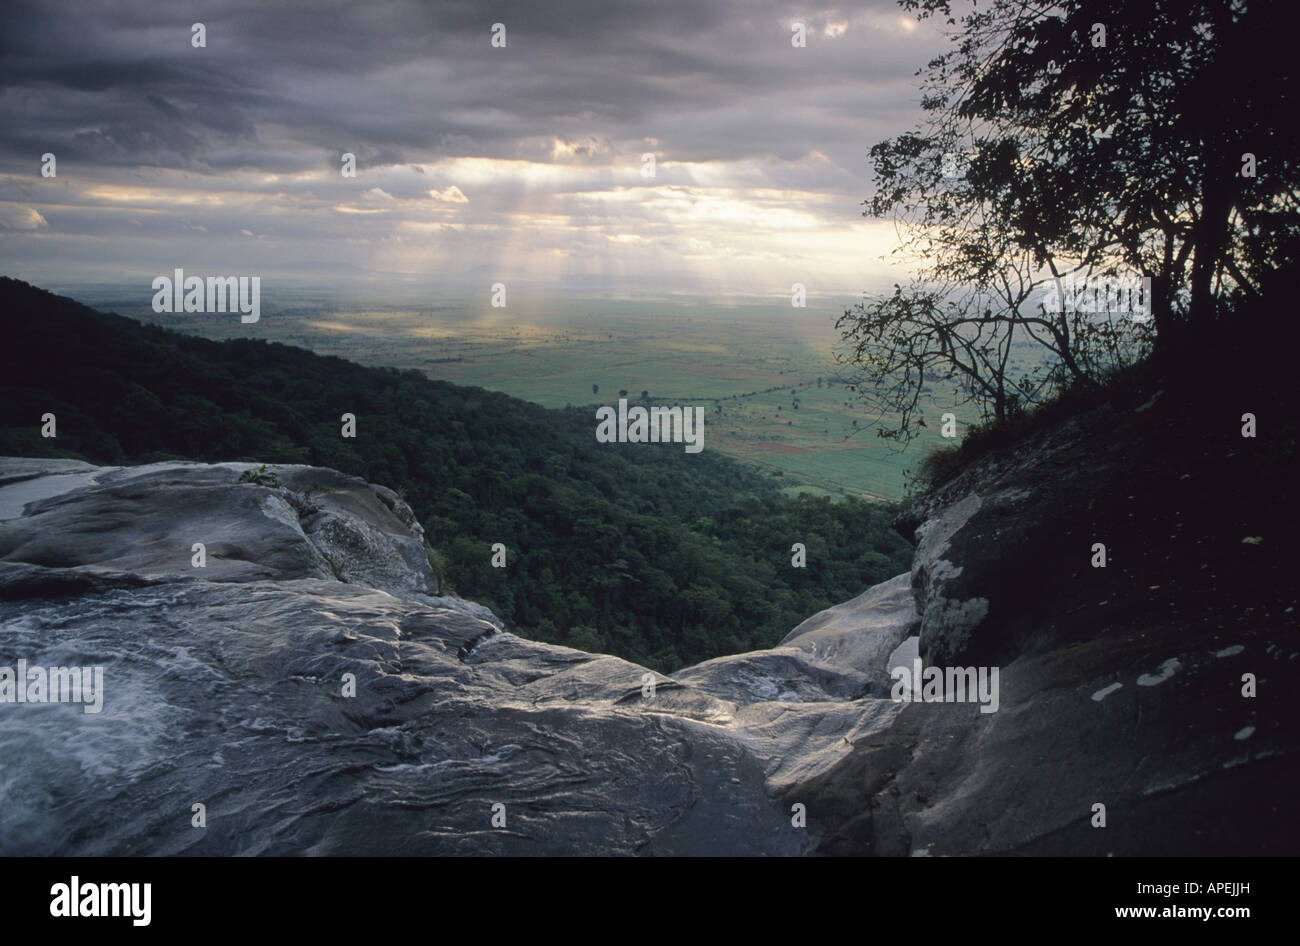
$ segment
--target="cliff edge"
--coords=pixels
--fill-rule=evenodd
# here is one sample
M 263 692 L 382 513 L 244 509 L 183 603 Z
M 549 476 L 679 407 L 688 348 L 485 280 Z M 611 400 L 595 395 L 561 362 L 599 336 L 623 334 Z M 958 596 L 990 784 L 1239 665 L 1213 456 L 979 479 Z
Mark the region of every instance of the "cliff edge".
M 1287 799 L 1300 748 L 1287 696 L 1298 681 L 1294 582 L 1279 580 L 1295 539 L 1246 500 L 1224 498 L 1241 444 L 1188 445 L 1154 398 L 1147 404 L 1111 404 L 979 462 L 909 507 L 897 527 L 918 546 L 913 570 L 809 619 L 772 649 L 720 658 L 665 676 L 617 658 L 526 640 L 508 632 L 485 608 L 441 594 L 412 510 L 392 491 L 319 467 L 181 463 L 105 468 L 67 460 L 0 459 L 0 854 L 165 854 L 1060 854 L 1297 853 L 1297 818 Z M 98 709 L 48 698 L 55 670 L 102 667 Z M 901 668 L 971 671 L 960 700 L 953 681 L 900 694 Z M 1170 438 L 1159 462 L 1135 465 L 1125 443 Z M 1107 564 L 1095 567 L 1095 543 L 1106 545 Z

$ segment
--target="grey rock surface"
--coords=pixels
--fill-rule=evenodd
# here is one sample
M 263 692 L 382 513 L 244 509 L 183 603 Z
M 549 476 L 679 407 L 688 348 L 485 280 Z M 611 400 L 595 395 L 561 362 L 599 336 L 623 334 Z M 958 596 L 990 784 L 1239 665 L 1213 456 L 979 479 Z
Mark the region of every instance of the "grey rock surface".
M 868 590 L 852 600 L 819 613 L 798 626 L 775 647 L 765 651 L 716 658 L 674 674 L 674 679 L 742 705 L 760 702 L 793 703 L 856 700 L 865 697 L 887 697 L 889 692 L 888 655 L 901 643 L 917 620 L 908 575 L 902 575 Z
M 415 516 L 390 491 L 316 467 L 276 466 L 276 487 L 238 482 L 250 464 L 160 464 L 122 469 L 0 460 L 0 500 L 12 513 L 0 525 L 0 666 L 103 666 L 103 712 L 87 714 L 79 704 L 0 703 L 0 854 L 799 854 L 814 845 L 820 827 L 795 828 L 776 793 L 796 775 L 825 771 L 851 750 L 846 739 L 869 719 L 855 699 L 880 673 L 870 665 L 902 632 L 892 612 L 876 615 L 871 595 L 836 610 L 817 634 L 771 652 L 730 658 L 733 677 L 757 681 L 750 689 L 664 677 L 622 660 L 521 639 L 480 606 L 437 594 Z M 803 696 L 797 707 L 766 696 L 776 675 Z M 882 594 L 901 614 L 902 575 Z M 207 567 L 192 566 L 192 543 L 206 543 Z M 207 827 L 191 827 L 194 804 L 206 806 Z M 505 827 L 491 823 L 496 804 L 504 805 Z M 343 695 L 347 674 L 355 676 L 355 696 Z M 837 647 L 854 658 L 836 666 Z
M 919 616 L 919 655 L 926 666 L 999 669 L 1000 709 L 988 714 L 969 702 L 912 702 L 815 784 L 824 812 L 838 803 L 842 814 L 820 843 L 822 852 L 930 855 L 990 853 L 1127 855 L 1294 854 L 1300 851 L 1300 814 L 1283 789 L 1300 775 L 1300 725 L 1288 697 L 1300 683 L 1295 587 L 1260 578 L 1262 566 L 1290 575 L 1291 569 L 1242 545 L 1232 426 L 1218 442 L 1201 443 L 1198 425 L 1177 414 L 1143 410 L 1117 399 L 1020 437 L 1011 449 L 992 451 L 912 503 L 895 525 L 917 548 L 911 577 Z M 1272 511 L 1274 557 L 1295 540 L 1286 509 Z M 1107 547 L 1106 565 L 1094 568 L 1096 543 Z M 1105 805 L 1106 827 L 1094 826 L 1098 805 Z
M 1062 598 L 1061 580 L 1018 601 L 1008 574 L 1053 562 L 1059 531 L 1078 534 L 1087 491 L 1060 480 L 1059 465 L 1080 463 L 1068 432 L 1021 457 L 1019 474 L 1002 459 L 977 467 L 900 520 L 918 543 L 917 568 L 804 621 L 774 648 L 712 660 L 665 677 L 620 659 L 522 639 L 479 605 L 438 594 L 418 522 L 392 492 L 322 468 L 274 466 L 278 487 L 238 482 L 250 464 L 158 464 L 128 469 L 0 458 L 0 666 L 104 667 L 102 713 L 65 703 L 0 703 L 0 854 L 457 854 L 860 855 L 1298 853 L 1300 833 L 1290 796 L 1300 748 L 1289 699 L 1300 679 L 1294 622 L 1242 621 L 1229 628 L 1152 619 L 1149 606 L 1122 620 Z M 997 713 L 970 702 L 894 702 L 889 668 L 916 658 L 935 666 L 992 662 L 1000 669 Z M 1091 462 L 1098 477 L 1119 468 L 1099 449 Z M 192 542 L 207 544 L 207 568 L 192 567 Z M 1243 673 L 1257 677 L 1258 697 L 1241 698 Z M 206 806 L 207 827 L 191 827 L 193 805 Z M 1096 804 L 1106 805 L 1108 828 L 1092 827 Z M 806 807 L 807 828 L 791 825 L 793 805 Z

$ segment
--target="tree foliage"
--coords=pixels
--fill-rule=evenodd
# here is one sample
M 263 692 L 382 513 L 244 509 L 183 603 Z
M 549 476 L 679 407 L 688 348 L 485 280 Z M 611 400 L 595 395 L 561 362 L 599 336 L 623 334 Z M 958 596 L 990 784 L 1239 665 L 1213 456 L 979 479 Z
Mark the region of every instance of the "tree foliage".
M 1278 0 L 993 0 L 968 6 L 945 0 L 899 0 L 920 18 L 939 17 L 953 29 L 952 47 L 923 68 L 923 125 L 871 148 L 876 189 L 864 211 L 871 216 L 893 216 L 900 229 L 900 256 L 919 262 L 915 283 L 861 303 L 842 318 L 847 360 L 864 368 L 863 393 L 902 419 L 887 436 L 910 439 L 921 380 L 927 371 L 951 373 L 984 414 L 997 419 L 1068 384 L 1102 384 L 1112 371 L 1154 352 L 1172 363 L 1213 347 L 1213 337 L 1246 308 L 1254 311 L 1296 265 L 1300 246 L 1300 139 L 1287 33 L 1279 28 L 1289 4 Z M 1067 286 L 1124 280 L 1151 279 L 1139 318 L 1073 309 Z M 1044 368 L 1028 378 L 1007 377 L 1008 351 L 1019 340 L 1031 341 L 1048 356 Z

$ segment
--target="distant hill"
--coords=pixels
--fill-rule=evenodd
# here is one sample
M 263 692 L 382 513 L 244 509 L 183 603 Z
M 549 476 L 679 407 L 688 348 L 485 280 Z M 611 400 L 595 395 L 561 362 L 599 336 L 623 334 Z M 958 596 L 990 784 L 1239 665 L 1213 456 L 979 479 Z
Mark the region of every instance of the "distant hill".
M 688 456 L 679 446 L 597 444 L 589 410 L 549 410 L 505 395 L 428 379 L 418 371 L 371 368 L 275 343 L 253 340 L 214 342 L 103 314 L 16 280 L 0 277 L 0 319 L 7 337 L 0 355 L 0 455 L 70 457 L 103 464 L 130 464 L 177 458 L 311 464 L 331 467 L 400 489 L 428 531 L 438 575 L 450 590 L 488 605 L 519 634 L 607 652 L 665 671 L 720 655 L 772 645 L 804 618 L 908 569 L 912 550 L 888 525 L 896 510 L 859 501 L 783 497 L 764 477 L 713 451 Z M 340 437 L 342 414 L 356 415 L 356 439 Z M 791 567 L 791 545 L 806 545 L 807 568 Z M 493 543 L 507 547 L 507 568 L 491 567 Z M 41 416 L 57 417 L 57 438 L 41 437 Z

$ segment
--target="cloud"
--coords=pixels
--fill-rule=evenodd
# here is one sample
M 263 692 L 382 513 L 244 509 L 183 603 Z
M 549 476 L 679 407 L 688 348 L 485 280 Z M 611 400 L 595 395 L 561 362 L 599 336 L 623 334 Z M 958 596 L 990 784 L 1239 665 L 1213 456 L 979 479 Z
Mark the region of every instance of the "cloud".
M 449 185 L 441 191 L 434 189 L 427 190 L 428 195 L 436 201 L 454 203 L 468 203 L 468 199 L 456 185 Z
M 39 212 L 32 208 L 5 203 L 0 203 L 0 228 L 12 230 L 36 230 L 48 227 L 48 222 Z
M 866 153 L 873 142 L 908 129 L 919 116 L 914 71 L 943 47 L 936 27 L 901 16 L 896 0 L 869 0 L 795 15 L 785 0 L 669 0 L 633 5 L 571 0 L 561 16 L 532 0 L 498 0 L 487 15 L 473 3 L 398 0 L 330 4 L 326 16 L 256 0 L 205 0 L 202 15 L 161 12 L 153 0 L 69 0 L 56 6 L 36 0 L 7 0 L 0 8 L 0 194 L 12 202 L 0 217 L 5 258 L 48 268 L 66 285 L 83 269 L 122 267 L 183 244 L 269 269 L 303 259 L 373 271 L 453 271 L 456 260 L 528 271 L 561 282 L 583 265 L 581 286 L 603 271 L 612 283 L 635 274 L 657 285 L 712 278 L 720 285 L 743 285 L 753 274 L 738 260 L 789 258 L 792 232 L 803 233 L 818 252 L 803 254 L 804 279 L 863 284 L 878 269 L 876 240 L 863 237 L 860 202 L 871 192 Z M 58 187 L 35 184 L 33 156 L 50 151 L 59 157 Z M 698 274 L 686 274 L 673 248 L 697 247 Z M 791 47 L 789 22 L 808 24 L 808 47 Z M 207 24 L 207 48 L 189 45 L 193 18 Z M 507 48 L 490 46 L 490 25 L 507 24 Z M 342 178 L 339 157 L 357 155 L 357 177 Z M 656 154 L 656 178 L 641 178 L 641 155 Z

